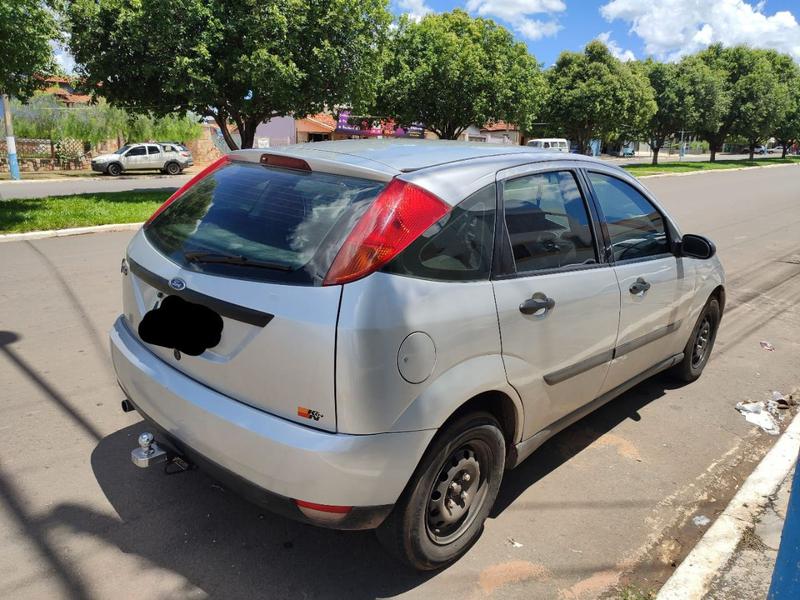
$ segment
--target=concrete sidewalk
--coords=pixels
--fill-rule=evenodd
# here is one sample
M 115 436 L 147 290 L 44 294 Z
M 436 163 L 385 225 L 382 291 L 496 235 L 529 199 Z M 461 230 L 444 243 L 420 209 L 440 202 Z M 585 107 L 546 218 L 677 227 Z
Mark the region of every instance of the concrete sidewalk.
M 794 469 L 785 479 L 776 493 L 769 498 L 769 503 L 763 512 L 746 531 L 733 556 L 722 572 L 718 574 L 711 586 L 707 596 L 707 600 L 728 600 L 734 598 L 738 600 L 762 600 L 767 596 L 779 548 L 789 500 Z

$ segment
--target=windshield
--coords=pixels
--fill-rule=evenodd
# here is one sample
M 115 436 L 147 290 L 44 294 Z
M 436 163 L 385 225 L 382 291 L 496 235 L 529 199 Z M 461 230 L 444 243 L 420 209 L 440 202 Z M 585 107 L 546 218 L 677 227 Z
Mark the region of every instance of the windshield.
M 362 214 L 384 187 L 383 182 L 316 172 L 309 172 L 268 167 L 253 163 L 233 162 L 217 170 L 197 183 L 171 204 L 145 228 L 146 238 L 161 252 L 177 263 L 191 270 L 238 278 L 317 285 L 321 283 L 342 243 Z
M 129 145 L 124 145 L 113 153 L 114 154 L 120 155 L 126 152 L 130 147 Z

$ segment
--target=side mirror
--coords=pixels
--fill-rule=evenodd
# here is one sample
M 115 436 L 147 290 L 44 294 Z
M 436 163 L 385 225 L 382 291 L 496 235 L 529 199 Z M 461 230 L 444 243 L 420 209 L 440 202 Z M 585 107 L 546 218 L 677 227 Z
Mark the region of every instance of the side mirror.
M 704 236 L 692 234 L 683 235 L 678 245 L 678 255 L 688 257 L 702 259 L 709 259 L 714 256 L 716 252 L 716 248 L 713 242 Z

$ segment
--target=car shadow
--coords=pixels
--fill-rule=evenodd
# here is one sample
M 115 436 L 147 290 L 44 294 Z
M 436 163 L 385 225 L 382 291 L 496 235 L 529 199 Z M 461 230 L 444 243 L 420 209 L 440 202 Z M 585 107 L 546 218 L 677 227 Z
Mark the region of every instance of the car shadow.
M 183 576 L 189 584 L 212 596 L 241 597 L 271 597 L 368 598 L 394 596 L 423 584 L 435 573 L 417 573 L 401 566 L 383 550 L 372 532 L 342 532 L 306 525 L 267 512 L 227 490 L 199 469 L 168 476 L 158 468 L 136 469 L 128 457 L 145 425 L 139 422 L 101 439 L 91 455 L 91 466 L 102 491 L 118 516 L 111 516 L 79 504 L 66 503 L 55 506 L 41 525 L 46 527 L 65 526 L 82 535 L 90 535 L 119 548 L 122 552 L 139 556 L 154 568 L 162 568 Z M 491 517 L 496 518 L 525 491 L 627 418 L 639 420 L 638 410 L 662 395 L 674 385 L 666 376 L 660 376 L 643 383 L 552 438 L 516 470 L 507 472 Z
M 638 411 L 648 404 L 665 395 L 666 390 L 679 388 L 682 384 L 666 374 L 661 373 L 641 383 L 557 434 L 547 441 L 520 465 L 511 471 L 506 471 L 497 499 L 489 517 L 496 518 L 522 494 L 537 482 L 581 452 L 602 436 L 627 419 L 640 422 L 641 418 Z

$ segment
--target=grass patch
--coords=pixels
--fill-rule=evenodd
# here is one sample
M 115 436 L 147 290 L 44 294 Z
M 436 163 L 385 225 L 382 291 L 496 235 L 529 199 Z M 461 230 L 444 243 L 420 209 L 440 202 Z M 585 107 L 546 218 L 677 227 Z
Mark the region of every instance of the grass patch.
M 102 176 L 101 174 L 90 170 L 79 169 L 81 170 L 60 170 L 22 171 L 20 174 L 22 180 L 43 180 L 59 178 L 69 178 L 98 177 Z M 0 174 L 0 181 L 12 180 L 9 172 L 4 172 Z
M 0 201 L 0 233 L 13 233 L 119 223 L 132 223 L 144 221 L 168 198 L 171 192 L 164 191 L 120 192 L 97 193 L 62 196 L 52 196 L 34 199 L 16 199 Z
M 787 164 L 800 163 L 800 156 L 788 156 L 784 158 L 759 158 L 752 161 L 746 159 L 740 160 L 718 160 L 713 163 L 709 162 L 695 162 L 691 161 L 681 162 L 667 162 L 656 165 L 646 164 L 624 165 L 624 169 L 633 175 L 638 176 L 671 173 L 681 173 L 714 170 L 721 170 L 748 167 L 760 167 L 777 164 Z

